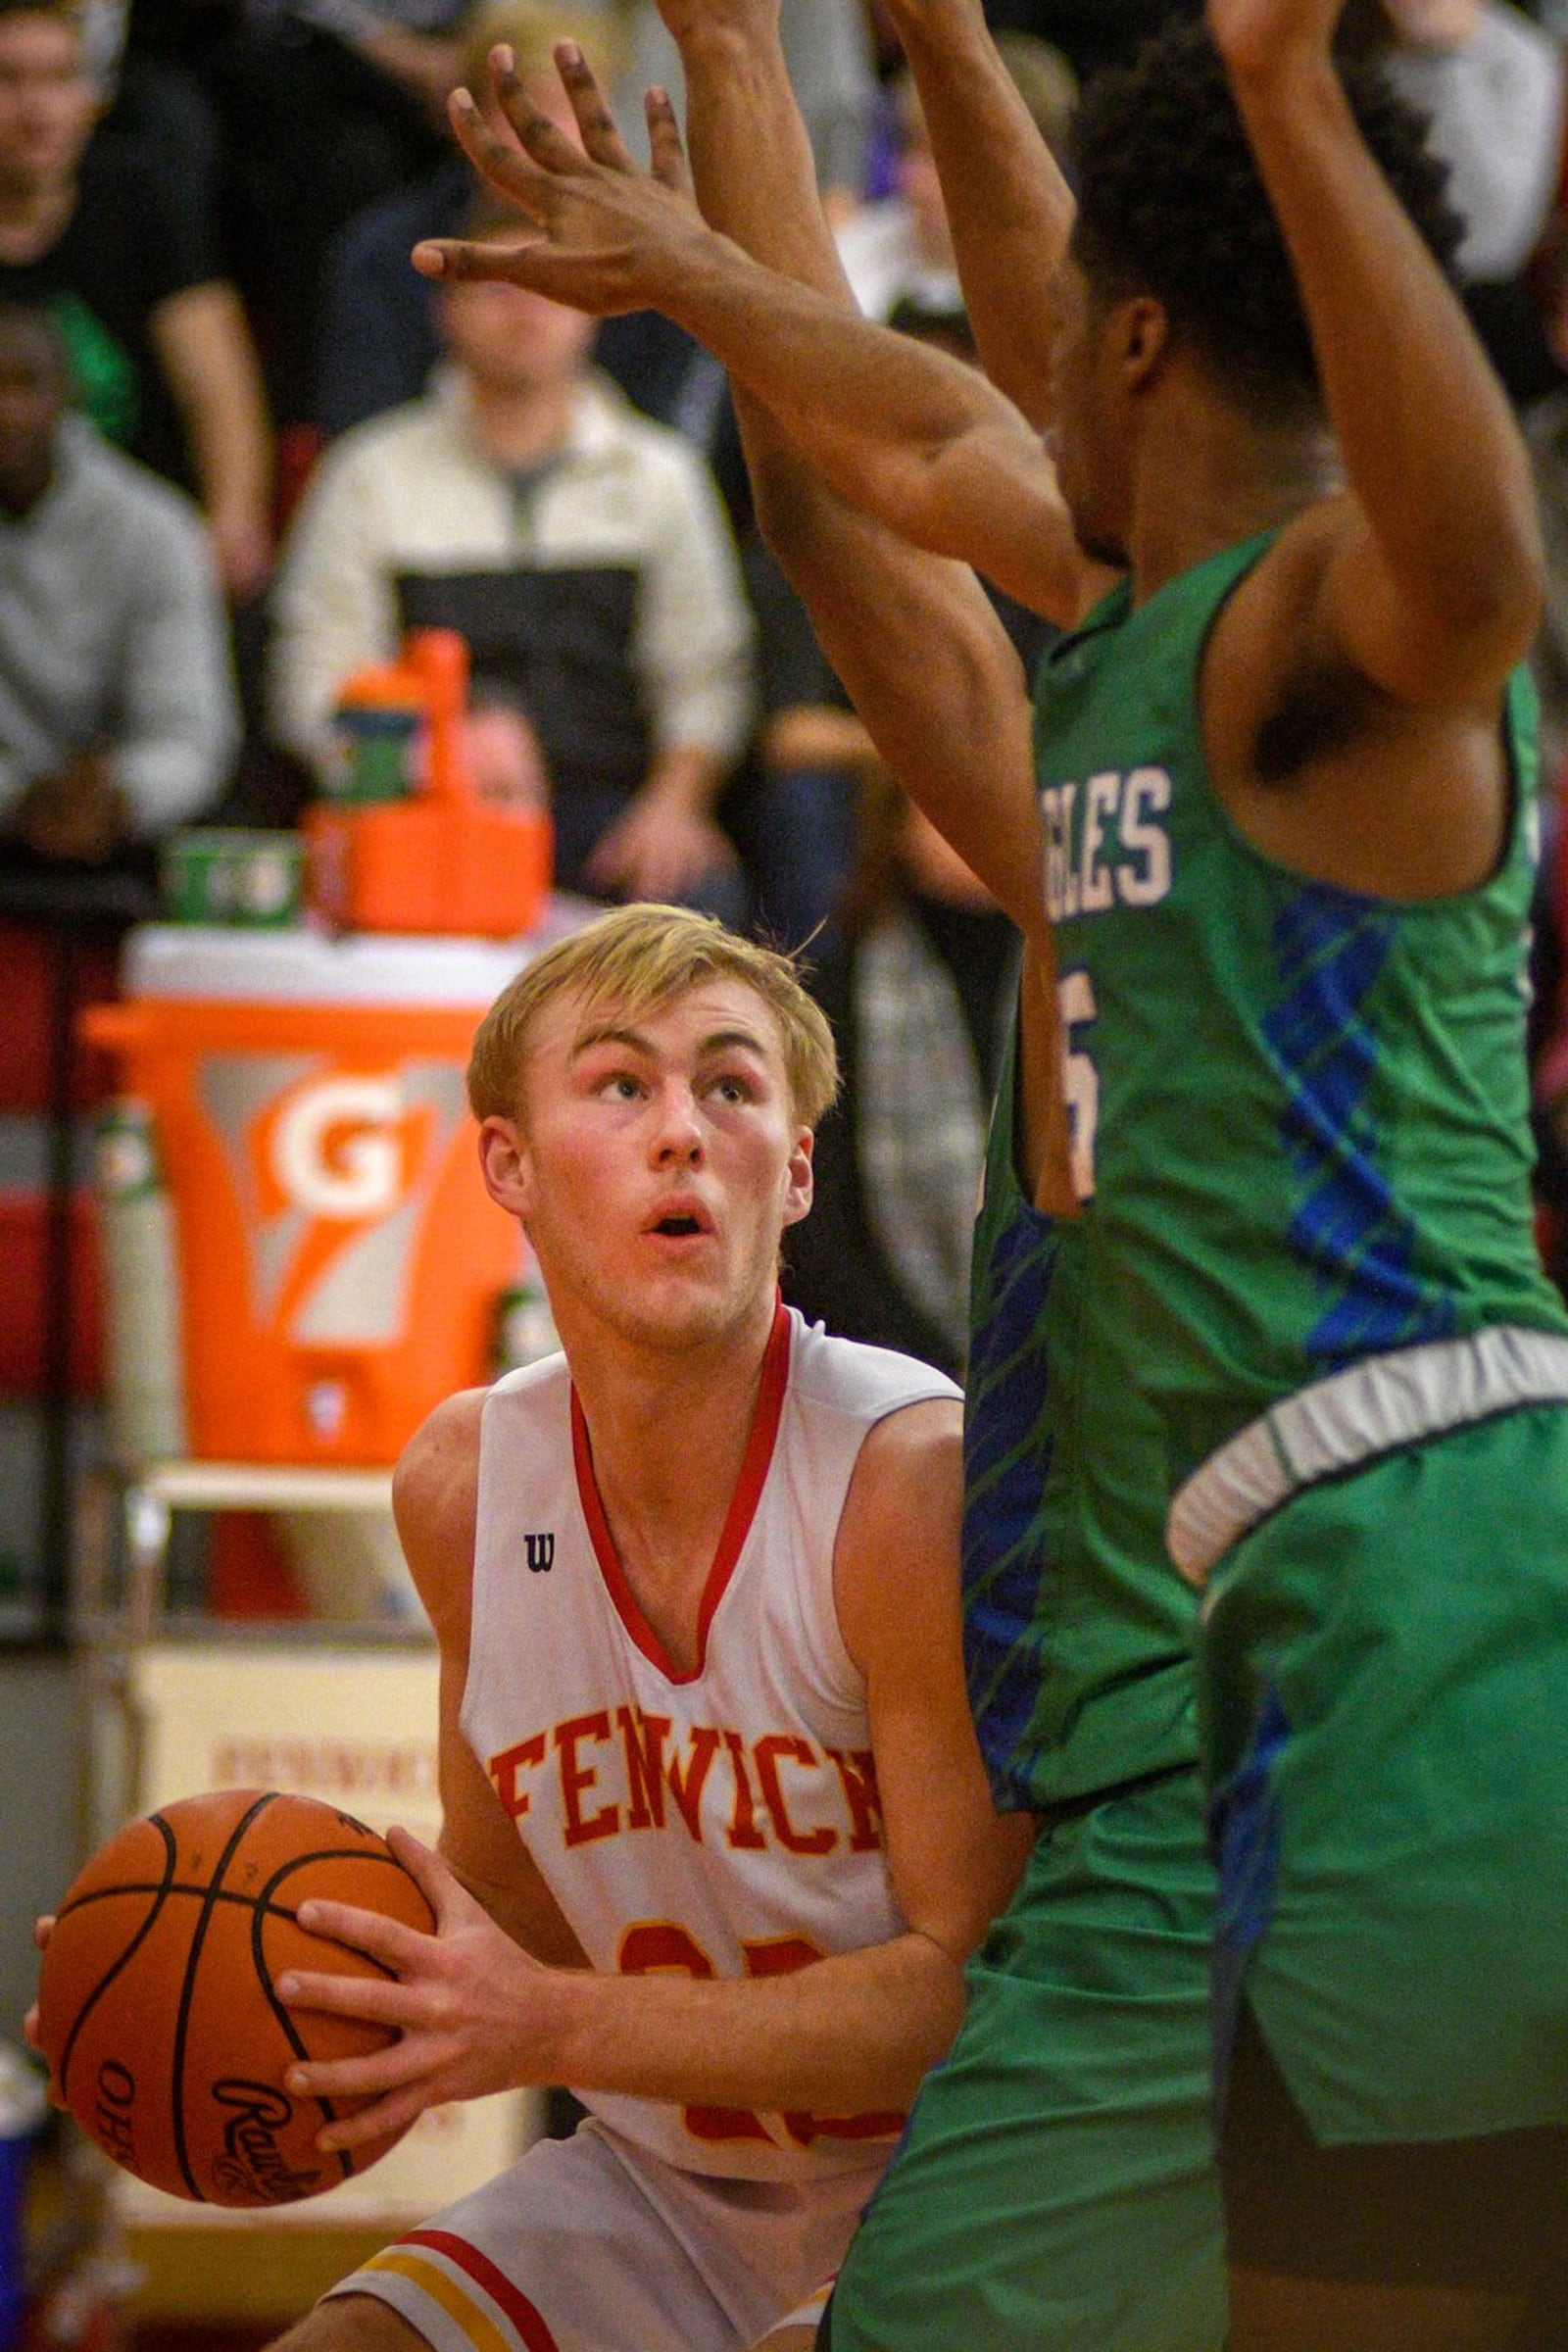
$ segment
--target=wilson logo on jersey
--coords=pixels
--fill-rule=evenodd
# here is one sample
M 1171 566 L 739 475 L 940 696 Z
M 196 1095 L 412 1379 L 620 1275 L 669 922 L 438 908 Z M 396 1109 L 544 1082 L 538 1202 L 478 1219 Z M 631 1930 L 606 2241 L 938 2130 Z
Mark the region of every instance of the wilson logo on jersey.
M 732 1850 L 778 1849 L 799 1857 L 822 1857 L 843 1847 L 852 1853 L 877 1851 L 884 1841 L 872 1753 L 819 1747 L 798 1734 L 775 1733 L 748 1741 L 737 1730 L 693 1725 L 682 1742 L 671 1740 L 672 1719 L 621 1704 L 568 1719 L 490 1756 L 486 1770 L 510 1818 L 519 1822 L 540 1804 L 535 1828 L 558 1806 L 563 1843 L 569 1849 L 630 1833 L 673 1831 L 677 1821 L 698 1844 L 720 1839 Z
M 1156 766 L 1140 766 L 1125 774 L 1103 770 L 1083 783 L 1065 782 L 1043 789 L 1040 798 L 1046 841 L 1046 880 L 1048 908 L 1053 921 L 1108 911 L 1115 904 L 1136 907 L 1155 906 L 1167 896 L 1171 882 L 1171 850 L 1165 827 L 1157 820 L 1169 808 L 1173 790 L 1168 772 Z
M 524 1535 L 527 1567 L 532 1574 L 548 1573 L 554 1565 L 556 1540 L 554 1532 L 530 1533 Z

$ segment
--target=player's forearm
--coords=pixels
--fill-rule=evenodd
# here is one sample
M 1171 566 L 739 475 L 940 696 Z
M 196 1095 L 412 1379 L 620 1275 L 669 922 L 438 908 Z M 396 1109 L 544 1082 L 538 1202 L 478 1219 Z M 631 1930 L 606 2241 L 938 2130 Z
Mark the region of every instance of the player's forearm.
M 1229 65 L 1239 106 L 1293 262 L 1311 328 L 1327 404 L 1352 489 L 1365 513 L 1411 642 L 1410 663 L 1431 669 L 1433 693 L 1456 699 L 1501 675 L 1533 640 L 1542 596 L 1543 564 L 1528 460 L 1505 397 L 1454 296 L 1360 138 L 1329 57 L 1303 45 Z
M 892 0 L 891 11 L 914 77 L 941 185 L 969 321 L 986 372 L 1035 425 L 1044 424 L 1050 412 L 1051 280 L 1065 249 L 1074 212 L 1071 193 L 992 40 L 978 0 Z
M 822 294 L 753 264 L 730 242 L 714 237 L 695 243 L 654 295 L 659 306 L 714 353 L 744 391 L 765 407 L 800 453 L 842 498 L 917 545 L 991 567 L 987 543 L 991 517 L 977 517 L 967 496 L 971 472 L 967 444 L 1014 448 L 1022 467 L 1035 458 L 1030 430 L 1008 403 L 964 364 L 847 313 Z
M 1023 718 L 1013 759 L 986 760 L 978 748 L 1025 703 L 1025 685 L 1017 664 L 973 579 L 915 552 L 824 487 L 767 407 L 740 390 L 735 403 L 761 528 L 808 609 L 826 655 L 849 691 L 882 760 L 1021 923 L 1038 919 L 1042 866 L 1029 824 L 1018 826 L 1018 809 L 1029 809 L 1027 717 Z M 677 28 L 687 79 L 689 148 L 697 193 L 709 221 L 754 257 L 850 312 L 854 301 L 814 188 L 810 150 L 778 41 L 778 0 L 734 0 L 728 9 L 702 8 Z M 1007 797 L 1004 810 L 992 807 L 999 790 Z
M 789 481 L 796 514 L 808 511 L 807 465 L 817 467 L 840 497 L 924 546 L 955 534 L 954 516 L 938 516 L 938 478 L 952 442 L 1006 412 L 946 363 L 922 376 L 915 366 L 898 382 L 893 371 L 912 358 L 908 339 L 879 335 L 860 320 L 816 194 L 810 148 L 787 74 L 774 4 L 758 0 L 721 14 L 696 13 L 680 29 L 688 88 L 688 138 L 695 187 L 705 217 L 725 238 L 806 294 L 807 347 L 785 327 L 780 300 L 770 305 L 779 326 L 762 350 L 750 333 L 741 347 L 718 351 L 740 389 L 741 420 L 755 478 Z M 834 382 L 815 389 L 809 377 L 818 364 L 832 371 Z M 888 486 L 879 496 L 874 483 L 883 472 Z M 820 305 L 843 315 L 837 323 Z
M 1029 690 L 1017 657 L 972 572 L 906 548 L 804 476 L 786 475 L 759 462 L 753 468 L 762 528 L 810 616 L 822 650 L 869 732 L 878 757 L 1024 932 L 1044 924 L 1044 856 L 1032 780 Z
M 854 313 L 855 303 L 817 192 L 810 142 L 794 94 L 779 35 L 777 0 L 754 0 L 752 5 L 726 16 L 703 11 L 681 28 L 679 39 L 687 84 L 687 142 L 696 192 L 707 220 L 757 260 Z
M 888 1942 L 819 1960 L 785 1976 L 699 1981 L 676 1975 L 551 1977 L 541 1990 L 542 2030 L 524 2065 L 525 2079 L 681 2103 L 835 2115 L 897 2110 L 908 2104 L 925 2071 L 947 2050 L 963 2013 L 962 1973 L 947 1950 L 912 1932 Z M 548 2048 L 547 2071 L 537 2071 Z

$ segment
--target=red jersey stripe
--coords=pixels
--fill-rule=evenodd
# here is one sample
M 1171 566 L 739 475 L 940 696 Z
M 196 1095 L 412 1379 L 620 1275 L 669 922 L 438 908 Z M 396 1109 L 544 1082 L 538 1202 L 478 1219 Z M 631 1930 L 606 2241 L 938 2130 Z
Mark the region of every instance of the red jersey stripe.
M 560 2352 L 555 2337 L 535 2306 L 483 2253 L 454 2233 L 436 2230 L 420 2230 L 405 2233 L 398 2243 L 421 2246 L 444 2255 L 475 2281 L 512 2323 L 529 2352 Z

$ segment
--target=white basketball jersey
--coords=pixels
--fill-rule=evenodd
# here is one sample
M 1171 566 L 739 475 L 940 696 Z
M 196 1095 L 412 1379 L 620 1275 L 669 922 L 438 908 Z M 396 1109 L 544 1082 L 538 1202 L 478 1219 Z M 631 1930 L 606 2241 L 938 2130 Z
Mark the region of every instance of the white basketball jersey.
M 697 1667 L 677 1673 L 621 1575 L 595 1481 L 589 1439 L 564 1356 L 508 1374 L 491 1391 L 482 1412 L 471 1643 L 461 1728 L 596 1970 L 712 1977 L 777 1974 L 903 1932 L 886 1868 L 862 1680 L 842 1642 L 832 1590 L 832 1556 L 842 1509 L 863 1437 L 884 1416 L 917 1400 L 959 1396 L 951 1382 L 915 1360 L 829 1337 L 781 1306 L 774 1321 L 746 1456 L 701 1603 Z M 892 2136 L 900 2116 L 821 2117 L 694 2109 L 584 2089 L 583 2102 L 625 2136 L 685 2169 L 767 2180 L 866 2161 L 866 2141 Z

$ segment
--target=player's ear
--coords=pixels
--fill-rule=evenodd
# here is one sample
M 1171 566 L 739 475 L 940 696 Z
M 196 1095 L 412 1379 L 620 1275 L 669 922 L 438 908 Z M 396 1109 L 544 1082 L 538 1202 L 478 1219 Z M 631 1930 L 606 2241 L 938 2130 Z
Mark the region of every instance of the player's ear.
M 1105 332 L 1125 387 L 1131 392 L 1145 388 L 1170 347 L 1170 320 L 1164 305 L 1152 296 L 1138 293 L 1115 305 L 1106 321 Z
M 797 1133 L 788 1163 L 784 1209 L 785 1226 L 801 1221 L 808 1212 L 813 1197 L 813 1177 L 812 1156 L 815 1137 L 809 1128 L 802 1128 Z
M 532 1163 L 520 1123 L 506 1116 L 492 1115 L 484 1120 L 479 1130 L 478 1147 L 482 1178 L 492 1200 L 506 1211 L 521 1218 L 528 1214 L 532 1203 Z

